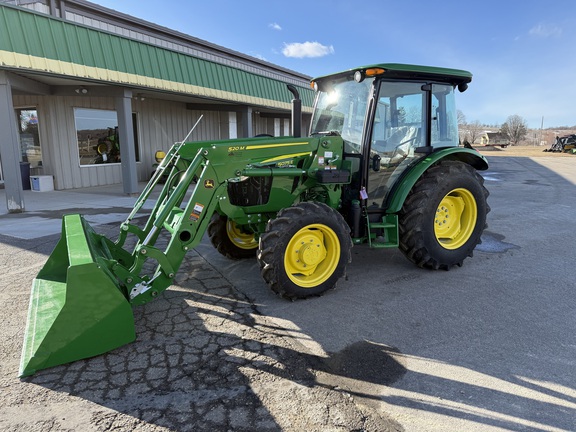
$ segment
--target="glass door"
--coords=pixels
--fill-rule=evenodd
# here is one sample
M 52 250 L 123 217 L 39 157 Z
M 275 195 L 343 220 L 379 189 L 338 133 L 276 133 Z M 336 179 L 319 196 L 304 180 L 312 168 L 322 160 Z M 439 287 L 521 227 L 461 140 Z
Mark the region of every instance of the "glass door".
M 16 117 L 18 121 L 20 145 L 21 162 L 29 163 L 30 170 L 39 171 L 42 167 L 42 154 L 38 129 L 38 114 L 36 108 L 20 108 L 16 110 Z

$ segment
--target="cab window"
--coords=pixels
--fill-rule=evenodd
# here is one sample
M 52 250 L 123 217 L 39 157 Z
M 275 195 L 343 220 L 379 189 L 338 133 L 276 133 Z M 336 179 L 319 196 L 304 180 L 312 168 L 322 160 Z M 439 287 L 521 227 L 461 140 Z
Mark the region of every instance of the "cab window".
M 423 135 L 424 129 L 423 108 L 426 100 L 425 93 L 422 89 L 422 83 L 388 82 L 382 82 L 379 90 L 373 128 L 371 144 L 372 151 L 379 153 L 382 165 L 399 163 L 406 158 L 414 156 L 414 149 L 423 145 Z
M 449 147 L 458 146 L 458 135 L 454 90 L 451 85 L 446 85 L 432 84 L 431 137 L 431 145 L 436 148 L 443 147 Z

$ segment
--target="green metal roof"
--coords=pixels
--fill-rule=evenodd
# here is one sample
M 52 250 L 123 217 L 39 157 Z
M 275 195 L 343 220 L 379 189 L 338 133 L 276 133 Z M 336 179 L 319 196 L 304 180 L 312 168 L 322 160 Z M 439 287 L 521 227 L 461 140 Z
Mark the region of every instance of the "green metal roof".
M 191 94 L 241 103 L 290 109 L 291 94 L 286 88 L 285 82 L 130 39 L 18 8 L 2 5 L 0 9 L 0 67 L 14 68 L 113 83 L 130 86 L 145 87 L 174 92 Z M 299 90 L 304 107 L 312 107 L 314 95 L 310 88 L 302 86 Z

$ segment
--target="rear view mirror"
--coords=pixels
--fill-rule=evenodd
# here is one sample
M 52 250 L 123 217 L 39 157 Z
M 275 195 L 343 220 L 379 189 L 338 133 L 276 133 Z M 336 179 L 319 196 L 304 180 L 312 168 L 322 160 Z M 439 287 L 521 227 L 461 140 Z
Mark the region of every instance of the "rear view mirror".
M 375 154 L 372 158 L 372 170 L 378 172 L 376 171 L 380 171 L 381 163 L 381 156 L 377 154 Z

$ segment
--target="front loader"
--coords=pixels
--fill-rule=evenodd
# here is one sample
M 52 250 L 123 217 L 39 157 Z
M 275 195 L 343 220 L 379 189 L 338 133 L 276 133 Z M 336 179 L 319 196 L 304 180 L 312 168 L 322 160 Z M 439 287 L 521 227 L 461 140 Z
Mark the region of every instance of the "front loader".
M 219 252 L 232 259 L 256 257 L 263 277 L 272 290 L 288 300 L 316 296 L 334 287 L 350 261 L 352 244 L 366 244 L 373 248 L 398 247 L 408 259 L 421 268 L 446 269 L 461 265 L 477 246 L 486 223 L 488 192 L 478 171 L 488 169 L 487 161 L 473 149 L 459 147 L 454 98 L 455 88 L 463 92 L 473 77 L 468 71 L 398 64 L 378 64 L 314 79 L 311 84 L 317 93 L 309 136 L 301 137 L 296 128 L 290 137 L 175 143 L 167 153 L 121 227 L 119 238 L 114 242 L 95 232 L 80 215 L 65 215 L 61 239 L 33 284 L 20 370 L 20 376 L 30 375 L 39 370 L 103 353 L 135 340 L 132 306 L 149 302 L 171 285 L 188 250 L 197 246 L 206 232 Z M 161 191 L 144 227 L 133 222 L 146 201 Z M 294 102 L 293 124 L 299 125 L 299 97 L 293 86 Z M 128 236 L 136 236 L 136 246 L 126 248 Z M 168 245 L 160 248 L 159 235 L 168 236 Z

